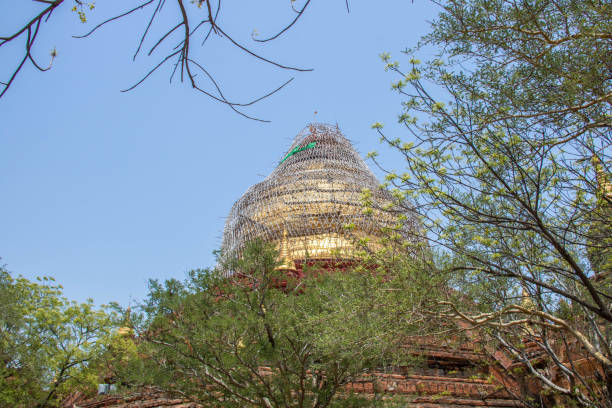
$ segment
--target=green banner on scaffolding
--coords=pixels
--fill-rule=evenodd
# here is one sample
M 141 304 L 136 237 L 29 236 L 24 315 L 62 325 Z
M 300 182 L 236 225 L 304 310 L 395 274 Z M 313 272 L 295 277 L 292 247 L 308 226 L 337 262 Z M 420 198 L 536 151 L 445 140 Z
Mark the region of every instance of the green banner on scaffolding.
M 316 146 L 316 142 L 312 142 L 303 147 L 299 147 L 299 146 L 290 151 L 285 157 L 279 164 L 282 164 L 286 159 L 295 154 L 304 150 L 313 148 Z

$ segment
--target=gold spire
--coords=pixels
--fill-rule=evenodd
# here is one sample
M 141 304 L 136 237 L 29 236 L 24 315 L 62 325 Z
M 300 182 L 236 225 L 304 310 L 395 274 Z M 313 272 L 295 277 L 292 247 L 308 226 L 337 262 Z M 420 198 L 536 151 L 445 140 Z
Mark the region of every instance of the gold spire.
M 524 286 L 522 289 L 521 299 L 522 298 L 521 302 L 521 306 L 526 309 L 532 311 L 536 309 L 535 305 L 529 293 Z
M 522 298 L 521 302 L 521 306 L 529 311 L 536 311 L 536 306 L 529 292 L 524 284 L 523 285 L 521 297 Z M 526 331 L 528 335 L 536 335 L 536 332 L 534 331 L 532 323 L 524 323 L 523 326 Z
M 601 194 L 601 197 L 612 199 L 612 183 L 608 179 L 608 175 L 601 161 L 598 157 L 594 155 L 592 159 L 592 162 L 595 168 L 596 175 L 596 179 L 598 186 L 598 193 Z
M 283 236 L 279 244 L 279 260 L 283 263 L 275 268 L 276 270 L 287 271 L 287 270 L 291 271 L 295 271 L 296 267 L 294 261 L 290 258 L 289 253 L 289 246 L 287 236 L 287 230 L 283 228 Z
M 413 210 L 406 211 L 394 206 L 395 200 L 390 192 L 379 188 L 380 184 L 351 144 L 335 126 L 312 124 L 299 133 L 286 153 L 284 161 L 263 181 L 251 187 L 234 205 L 227 219 L 223 236 L 222 250 L 229 254 L 240 254 L 247 242 L 259 239 L 275 244 L 279 254 L 278 259 L 279 269 L 293 269 L 295 263 L 299 268 L 305 259 L 325 261 L 336 259 L 359 259 L 362 247 L 357 240 L 363 240 L 369 250 L 377 250 L 383 246 L 387 228 L 395 229 L 398 222 L 397 216 L 400 212 L 404 219 L 398 232 L 402 238 L 412 242 L 417 235 L 420 222 Z M 365 187 L 372 192 L 372 217 L 362 217 L 362 192 Z
M 122 337 L 127 336 L 131 336 L 134 334 L 134 330 L 131 327 L 131 308 L 129 305 L 126 311 L 124 322 L 124 326 L 120 327 L 117 331 L 117 334 Z

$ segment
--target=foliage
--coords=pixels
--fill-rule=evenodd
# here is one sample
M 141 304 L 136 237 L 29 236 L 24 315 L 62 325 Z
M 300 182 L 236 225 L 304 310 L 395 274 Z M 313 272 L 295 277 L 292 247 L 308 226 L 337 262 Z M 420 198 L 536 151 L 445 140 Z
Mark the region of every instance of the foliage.
M 454 273 L 450 284 L 461 291 L 461 297 L 441 304 L 447 307 L 445 315 L 483 329 L 482 336 L 490 336 L 514 358 L 523 363 L 544 388 L 586 405 L 612 406 L 612 294 L 610 287 L 612 232 L 610 178 L 611 106 L 612 4 L 595 0 L 450 0 L 437 2 L 442 12 L 416 49 L 404 51 L 410 58 L 407 71 L 387 53 L 382 55 L 387 69 L 401 75 L 392 88 L 405 97 L 399 120 L 411 135 L 408 143 L 385 133 L 380 122 L 373 126 L 385 141 L 405 157 L 408 171 L 400 175 L 390 171 L 387 179 L 400 194 L 413 200 L 424 218 L 425 236 L 433 247 L 447 253 L 446 270 Z M 442 52 L 425 64 L 411 56 L 435 47 Z M 598 366 L 587 375 L 574 363 L 584 357 Z M 544 363 L 534 363 L 533 352 L 548 356 Z M 536 351 L 525 348 L 526 340 L 537 345 Z
M 5 269 L 0 268 L 0 358 L 0 405 L 18 407 L 46 407 L 57 406 L 64 397 L 76 389 L 92 390 L 99 381 L 97 359 L 104 353 L 112 335 L 113 324 L 112 315 L 101 309 L 95 308 L 91 300 L 85 303 L 71 302 L 62 296 L 62 287 L 49 278 L 43 278 L 33 283 L 22 277 L 14 278 Z
M 151 280 L 149 297 L 144 307 L 144 319 L 141 331 L 141 354 L 147 356 L 125 371 L 130 384 L 152 384 L 165 391 L 205 404 L 228 407 L 322 407 L 371 405 L 371 401 L 352 395 L 344 386 L 373 368 L 384 366 L 392 361 L 404 358 L 397 349 L 391 354 L 395 341 L 403 331 L 413 329 L 422 322 L 420 313 L 409 315 L 396 307 L 406 299 L 393 287 L 405 283 L 373 274 L 371 270 L 313 273 L 302 279 L 295 279 L 285 271 L 276 270 L 278 253 L 269 243 L 249 243 L 240 258 L 223 261 L 224 265 L 235 272 L 230 278 L 211 270 L 193 270 L 184 282 L 169 280 L 163 283 Z

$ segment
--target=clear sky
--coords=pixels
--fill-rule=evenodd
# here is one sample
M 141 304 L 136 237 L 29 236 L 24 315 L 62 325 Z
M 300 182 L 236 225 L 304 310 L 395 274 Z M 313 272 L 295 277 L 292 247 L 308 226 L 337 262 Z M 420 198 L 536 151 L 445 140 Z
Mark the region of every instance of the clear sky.
M 15 275 L 21 274 L 30 279 L 40 275 L 52 276 L 64 286 L 67 297 L 81 301 L 91 296 L 98 304 L 116 300 L 123 305 L 140 300 L 147 294 L 147 279 L 183 278 L 189 269 L 214 266 L 213 250 L 219 249 L 225 218 L 232 204 L 252 185 L 270 173 L 286 151 L 294 135 L 312 121 L 336 123 L 363 156 L 370 150 L 381 150 L 383 160 L 395 169 L 401 167 L 401 161 L 382 150 L 371 124 L 379 120 L 392 129 L 400 109 L 400 98 L 389 89 L 393 76 L 385 71 L 378 55 L 385 50 L 400 59 L 400 50 L 414 46 L 438 10 L 430 3 L 422 0 L 352 1 L 347 14 L 344 0 L 313 1 L 303 20 L 281 38 L 264 45 L 254 44 L 250 36 L 255 28 L 261 37 L 280 28 L 293 17 L 288 0 L 224 1 L 219 22 L 226 32 L 259 52 L 282 63 L 315 69 L 307 74 L 284 71 L 262 63 L 234 49 L 225 39 L 217 38 L 192 52 L 217 78 L 231 99 L 244 100 L 261 95 L 295 75 L 295 80 L 281 92 L 249 109 L 248 113 L 273 121 L 268 124 L 247 120 L 180 83 L 168 84 L 170 64 L 129 94 L 121 92 L 161 59 L 163 53 L 131 59 L 151 9 L 110 24 L 88 39 L 72 39 L 71 35 L 84 33 L 96 23 L 136 2 L 99 0 L 85 25 L 67 7 L 59 11 L 42 27 L 35 54 L 45 61 L 54 46 L 59 54 L 50 73 L 40 73 L 27 66 L 0 104 L 0 262 Z M 28 0 L 0 0 L 0 35 L 11 33 L 42 5 Z M 19 48 L 0 49 L 0 81 L 17 62 Z M 167 12 L 153 33 L 176 24 L 175 5 L 167 1 Z

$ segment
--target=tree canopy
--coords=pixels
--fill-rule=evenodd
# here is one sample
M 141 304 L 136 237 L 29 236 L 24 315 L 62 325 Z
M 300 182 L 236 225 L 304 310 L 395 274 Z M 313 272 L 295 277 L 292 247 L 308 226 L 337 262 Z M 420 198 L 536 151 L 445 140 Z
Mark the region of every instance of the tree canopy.
M 452 272 L 449 284 L 472 296 L 469 303 L 463 298 L 445 303 L 447 315 L 484 330 L 548 389 L 586 405 L 612 405 L 611 296 L 610 290 L 611 244 L 610 148 L 612 123 L 612 84 L 610 75 L 612 64 L 612 5 L 605 1 L 543 0 L 450 0 L 437 2 L 442 11 L 430 30 L 415 49 L 406 49 L 406 63 L 395 62 L 388 53 L 382 55 L 386 68 L 400 76 L 392 87 L 405 98 L 399 119 L 410 136 L 396 137 L 383 131 L 382 123 L 374 124 L 382 139 L 405 156 L 406 172 L 388 172 L 387 180 L 400 194 L 414 202 L 423 217 L 428 241 L 447 255 L 446 270 Z M 544 366 L 535 364 L 523 344 L 529 337 L 547 357 Z M 575 362 L 584 357 L 600 366 L 589 379 Z M 438 51 L 435 57 L 423 63 L 416 57 L 433 49 Z
M 247 245 L 241 257 L 223 261 L 234 274 L 228 278 L 218 271 L 204 270 L 192 271 L 184 282 L 173 280 L 163 282 L 151 281 L 149 297 L 144 305 L 140 333 L 142 358 L 125 368 L 123 377 L 127 383 L 153 385 L 164 391 L 200 403 L 231 407 L 309 407 L 360 406 L 369 402 L 363 396 L 353 395 L 344 387 L 372 369 L 411 357 L 401 355 L 396 343 L 398 336 L 423 324 L 423 316 L 418 313 L 408 315 L 400 309 L 405 300 L 399 286 L 406 286 L 406 281 L 373 274 L 369 269 L 318 274 L 300 280 L 294 279 L 285 271 L 278 270 L 278 253 L 270 243 L 255 242 Z
M 49 278 L 42 278 L 37 282 L 32 282 L 22 277 L 13 278 L 4 268 L 0 268 L 0 405 L 16 407 L 54 407 L 77 388 L 84 390 L 96 389 L 100 379 L 100 364 L 109 356 L 105 355 L 115 336 L 115 316 L 107 311 L 94 307 L 93 302 L 80 303 L 69 301 L 62 296 L 62 287 Z

